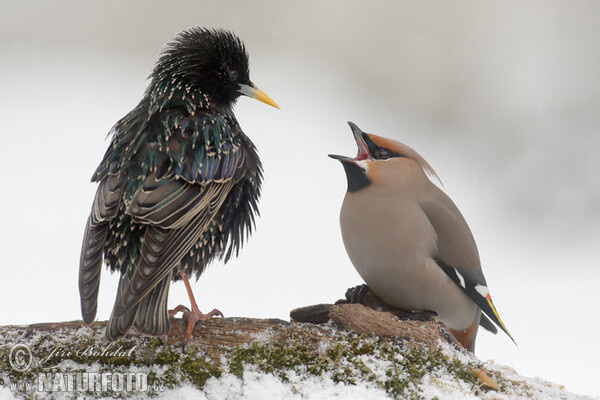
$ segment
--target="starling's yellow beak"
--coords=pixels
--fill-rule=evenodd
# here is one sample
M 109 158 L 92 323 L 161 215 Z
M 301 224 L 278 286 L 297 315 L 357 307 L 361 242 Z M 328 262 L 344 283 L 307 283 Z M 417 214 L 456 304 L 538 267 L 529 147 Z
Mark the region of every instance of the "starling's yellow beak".
M 252 84 L 251 85 L 241 84 L 239 89 L 239 93 L 258 100 L 264 103 L 274 107 L 280 110 L 280 108 L 267 94 L 257 87 Z

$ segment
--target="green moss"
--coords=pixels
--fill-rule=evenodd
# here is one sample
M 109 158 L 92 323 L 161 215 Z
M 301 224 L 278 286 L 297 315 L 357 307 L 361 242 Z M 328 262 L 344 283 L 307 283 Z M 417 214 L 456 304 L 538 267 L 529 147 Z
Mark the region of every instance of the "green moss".
M 197 387 L 200 388 L 204 387 L 207 380 L 212 377 L 220 377 L 223 371 L 219 368 L 211 363 L 203 359 L 192 356 L 186 355 L 181 364 L 181 370 L 184 376 Z
M 288 332 L 284 331 L 266 343 L 255 343 L 234 349 L 229 358 L 229 371 L 241 378 L 246 367 L 253 367 L 263 372 L 275 374 L 285 381 L 289 372 L 294 371 L 298 374 L 306 373 L 319 376 L 328 371 L 334 381 L 349 384 L 355 384 L 359 381 L 369 381 L 375 386 L 383 389 L 394 398 L 418 399 L 422 397 L 419 387 L 422 380 L 427 374 L 438 375 L 450 373 L 474 388 L 478 386 L 477 379 L 471 370 L 472 366 L 464 364 L 443 354 L 439 349 L 418 345 L 412 345 L 405 349 L 400 341 L 381 340 L 355 335 L 336 336 L 335 340 L 323 343 L 319 346 L 307 345 L 303 340 L 297 340 L 300 334 L 289 327 Z M 365 356 L 376 358 L 380 363 L 370 366 L 365 362 Z M 386 365 L 383 379 L 380 369 L 382 365 Z
M 168 347 L 164 347 L 166 348 L 161 349 L 154 353 L 154 356 L 148 358 L 144 360 L 144 364 L 149 365 L 153 365 L 168 366 L 177 364 L 181 357 L 181 352 L 178 352 Z
M 264 372 L 276 374 L 283 380 L 287 380 L 286 372 L 299 366 L 313 367 L 312 371 L 316 373 L 314 356 L 306 345 L 301 344 L 289 346 L 284 343 L 272 342 L 265 344 L 255 342 L 246 347 L 237 347 L 232 353 L 229 360 L 229 371 L 240 378 L 243 377 L 244 365 L 254 365 Z
M 391 362 L 390 367 L 385 371 L 388 378 L 384 383 L 384 387 L 388 393 L 396 398 L 401 398 L 418 399 L 422 397 L 417 389 L 421 381 L 427 373 L 434 375 L 445 373 L 449 373 L 453 375 L 457 378 L 468 383 L 473 387 L 476 385 L 476 378 L 472 371 L 470 366 L 463 364 L 457 360 L 451 360 L 438 349 L 419 345 L 414 345 L 402 352 L 402 356 L 399 360 L 395 353 L 392 358 L 388 351 L 387 359 Z

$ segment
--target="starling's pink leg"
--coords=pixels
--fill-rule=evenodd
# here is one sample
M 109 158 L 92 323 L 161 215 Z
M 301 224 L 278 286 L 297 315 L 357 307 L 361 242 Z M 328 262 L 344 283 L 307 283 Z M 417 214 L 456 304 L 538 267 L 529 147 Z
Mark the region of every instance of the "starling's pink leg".
M 195 300 L 187 275 L 183 270 L 180 270 L 180 274 L 186 287 L 187 292 L 191 303 L 191 310 L 181 304 L 174 309 L 169 311 L 169 316 L 173 318 L 177 313 L 182 312 L 184 317 L 187 321 L 187 328 L 184 337 L 185 344 L 189 343 L 193 329 L 197 321 L 206 320 L 215 316 L 219 316 L 223 317 L 223 315 L 219 310 L 215 309 L 204 315 L 199 309 Z

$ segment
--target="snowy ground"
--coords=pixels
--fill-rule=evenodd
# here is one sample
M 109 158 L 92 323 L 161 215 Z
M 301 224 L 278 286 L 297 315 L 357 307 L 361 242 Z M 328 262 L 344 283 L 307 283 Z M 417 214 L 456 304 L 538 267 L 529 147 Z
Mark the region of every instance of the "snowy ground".
M 231 375 L 227 375 L 217 379 L 211 379 L 204 390 L 200 391 L 190 386 L 185 386 L 164 394 L 159 398 L 169 400 L 194 398 L 212 400 L 263 400 L 267 398 L 285 400 L 319 400 L 336 399 L 359 400 L 374 400 L 393 399 L 383 389 L 374 387 L 367 382 L 360 382 L 355 385 L 336 383 L 329 377 L 311 377 L 307 379 L 298 378 L 294 381 L 284 383 L 279 379 L 270 374 L 261 373 L 254 371 L 246 371 L 243 380 Z M 517 379 L 530 387 L 530 393 L 519 393 L 502 394 L 491 392 L 475 395 L 468 389 L 457 384 L 452 376 L 427 376 L 421 386 L 423 399 L 454 400 L 472 400 L 476 399 L 503 400 L 531 399 L 542 400 L 594 400 L 592 396 L 585 396 L 569 393 L 559 386 L 537 378 L 524 378 L 514 375 Z M 509 367 L 496 366 L 496 370 L 508 376 L 513 373 Z
M 290 379 L 285 382 L 273 374 L 258 371 L 254 368 L 246 368 L 242 379 L 232 374 L 225 374 L 218 378 L 210 378 L 202 391 L 188 383 L 152 396 L 141 393 L 133 394 L 130 398 L 141 399 L 185 400 L 193 398 L 200 400 L 262 400 L 266 399 L 289 400 L 325 400 L 329 399 L 366 400 L 395 399 L 381 388 L 368 381 L 359 381 L 354 384 L 336 383 L 329 374 L 320 377 L 312 376 L 289 374 Z M 519 383 L 519 389 L 508 390 L 505 394 L 491 391 L 475 395 L 468 386 L 457 382 L 455 376 L 434 374 L 426 375 L 419 387 L 421 399 L 456 400 L 487 399 L 500 400 L 534 399 L 539 400 L 593 400 L 597 398 L 569 393 L 561 386 L 536 378 L 522 378 L 512 368 L 485 362 L 485 367 Z M 0 400 L 21 400 L 7 387 L 0 387 Z M 76 397 L 73 393 L 54 394 L 54 399 L 72 399 Z M 376 365 L 379 360 L 371 360 Z M 522 390 L 526 385 L 527 391 Z

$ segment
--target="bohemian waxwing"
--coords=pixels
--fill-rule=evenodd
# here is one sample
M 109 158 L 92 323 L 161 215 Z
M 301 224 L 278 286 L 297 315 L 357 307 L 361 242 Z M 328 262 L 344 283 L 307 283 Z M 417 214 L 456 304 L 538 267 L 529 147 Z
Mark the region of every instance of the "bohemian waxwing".
M 468 225 L 458 209 L 449 197 L 428 179 L 427 173 L 439 179 L 430 165 L 412 148 L 393 140 L 362 132 L 354 123 L 349 123 L 358 146 L 358 155 L 354 158 L 330 155 L 341 162 L 346 172 L 348 187 L 341 210 L 340 221 L 344 245 L 352 263 L 371 290 L 387 303 L 395 307 L 412 311 L 435 311 L 437 320 L 445 324 L 460 343 L 473 352 L 479 324 L 491 330 L 496 331 L 482 311 L 512 339 L 494 307 L 484 278 L 476 245 Z

